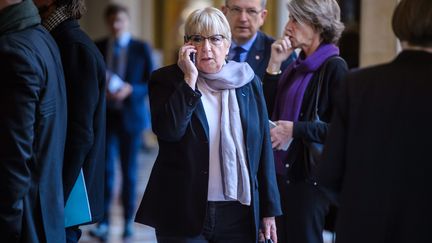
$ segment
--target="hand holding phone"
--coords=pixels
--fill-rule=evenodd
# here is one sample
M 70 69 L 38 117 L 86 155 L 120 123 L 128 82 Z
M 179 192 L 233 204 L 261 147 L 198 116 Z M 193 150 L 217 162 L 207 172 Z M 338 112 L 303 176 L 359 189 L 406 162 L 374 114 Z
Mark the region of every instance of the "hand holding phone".
M 281 145 L 279 149 L 284 150 L 282 151 L 287 151 L 293 139 L 291 137 L 287 142 Z M 278 126 L 276 123 L 270 120 L 269 119 L 269 124 L 270 130 Z
M 191 52 L 193 53 L 190 53 L 189 57 L 193 64 L 194 63 L 195 65 L 196 61 L 196 56 L 195 52 Z M 186 36 L 184 36 L 184 43 L 186 43 L 184 44 L 189 43 L 189 38 Z
M 197 53 L 194 52 L 190 53 L 189 58 L 190 56 L 190 60 L 191 60 L 193 64 L 196 64 L 196 54 Z

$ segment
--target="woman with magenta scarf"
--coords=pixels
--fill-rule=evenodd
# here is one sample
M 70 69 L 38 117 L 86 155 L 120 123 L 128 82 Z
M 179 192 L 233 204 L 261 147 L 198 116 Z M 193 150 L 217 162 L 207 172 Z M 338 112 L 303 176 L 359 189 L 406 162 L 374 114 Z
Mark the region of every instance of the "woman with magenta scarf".
M 331 101 L 337 87 L 343 80 L 347 72 L 347 66 L 343 59 L 334 57 L 339 56 L 339 50 L 336 45 L 344 28 L 340 20 L 340 8 L 335 0 L 290 0 L 288 4 L 289 20 L 285 28 L 284 37 L 273 44 L 271 56 L 263 81 L 269 116 L 276 124 L 270 131 L 275 160 L 275 165 L 283 212 L 282 216 L 276 218 L 278 241 L 284 243 L 323 243 L 322 234 L 326 215 L 330 205 L 320 190 L 319 184 L 315 181 L 313 176 L 315 168 L 307 165 L 305 154 L 305 142 L 313 142 L 324 143 L 332 113 Z M 296 49 L 300 49 L 299 57 L 281 74 L 280 65 Z M 311 121 L 316 105 L 317 91 L 319 95 L 317 106 L 320 122 Z M 320 92 L 318 86 L 320 74 L 322 78 L 322 82 Z

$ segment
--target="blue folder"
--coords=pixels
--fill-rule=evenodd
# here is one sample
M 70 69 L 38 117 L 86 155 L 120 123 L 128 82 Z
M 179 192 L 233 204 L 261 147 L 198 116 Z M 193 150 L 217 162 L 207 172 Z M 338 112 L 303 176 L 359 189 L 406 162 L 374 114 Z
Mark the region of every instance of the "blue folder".
M 65 221 L 65 227 L 69 227 L 77 225 L 80 225 L 91 222 L 92 219 L 89 202 L 83 173 L 82 168 L 67 200 L 64 211 Z

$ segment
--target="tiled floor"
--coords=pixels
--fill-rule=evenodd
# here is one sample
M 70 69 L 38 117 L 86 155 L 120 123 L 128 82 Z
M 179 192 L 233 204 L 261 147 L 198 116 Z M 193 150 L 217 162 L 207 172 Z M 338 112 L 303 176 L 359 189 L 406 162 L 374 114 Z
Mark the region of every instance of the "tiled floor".
M 154 229 L 140 224 L 135 223 L 135 235 L 130 239 L 122 239 L 123 226 L 122 211 L 118 199 L 120 182 L 121 178 L 117 177 L 116 190 L 115 197 L 111 214 L 111 220 L 112 224 L 110 229 L 110 233 L 108 243 L 157 243 L 154 233 Z M 138 158 L 139 168 L 138 194 L 137 198 L 139 204 L 144 191 L 155 159 L 157 154 L 157 150 L 147 153 L 141 153 Z M 100 242 L 96 239 L 91 237 L 88 233 L 90 229 L 94 227 L 94 224 L 89 226 L 82 227 L 83 235 L 81 238 L 80 243 L 95 243 Z M 324 243 L 332 243 L 332 235 L 326 232 L 324 234 Z

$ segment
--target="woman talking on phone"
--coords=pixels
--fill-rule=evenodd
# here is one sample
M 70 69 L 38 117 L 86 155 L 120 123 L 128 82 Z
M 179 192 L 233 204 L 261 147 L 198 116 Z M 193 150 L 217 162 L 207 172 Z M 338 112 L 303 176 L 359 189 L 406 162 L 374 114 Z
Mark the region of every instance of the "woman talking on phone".
M 153 73 L 149 86 L 150 101 L 153 129 L 159 141 L 159 153 L 155 163 L 135 221 L 155 227 L 158 243 L 215 242 L 248 243 L 258 241 L 258 231 L 261 237 L 277 241 L 274 217 L 281 214 L 279 195 L 276 180 L 266 107 L 260 81 L 247 63 L 228 62 L 224 59 L 228 53 L 231 42 L 231 34 L 229 24 L 221 11 L 215 8 L 210 7 L 194 11 L 187 19 L 185 25 L 185 44 L 180 48 L 177 64 L 161 68 Z M 191 59 L 191 53 L 195 56 L 195 64 Z

